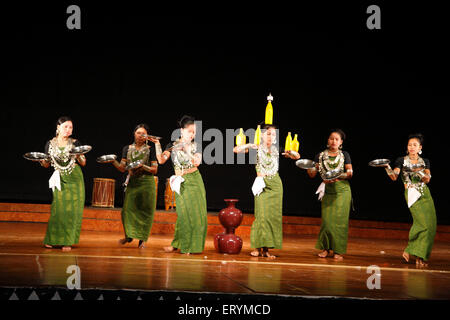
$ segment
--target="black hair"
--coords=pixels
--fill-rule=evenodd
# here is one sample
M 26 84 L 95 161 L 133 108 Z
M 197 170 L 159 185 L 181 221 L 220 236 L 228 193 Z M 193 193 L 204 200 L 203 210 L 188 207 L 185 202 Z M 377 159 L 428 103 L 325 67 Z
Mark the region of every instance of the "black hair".
M 274 124 L 266 124 L 264 121 L 259 123 L 261 130 L 266 130 L 270 128 L 278 129 L 276 125 Z
M 184 115 L 178 122 L 178 124 L 180 128 L 184 128 L 188 126 L 188 125 L 195 124 L 195 118 L 187 115 Z
M 336 129 L 331 129 L 329 132 L 328 138 L 332 133 L 338 133 L 343 141 L 346 139 L 346 136 L 344 132 L 342 132 L 344 131 L 338 128 L 334 128 Z
M 147 132 L 148 134 L 149 130 L 149 126 L 147 124 L 143 123 L 139 124 L 138 124 L 133 131 L 133 137 L 134 139 L 134 135 L 137 130 L 141 128 L 144 128 Z
M 424 140 L 424 136 L 420 133 L 416 133 L 414 134 L 410 134 L 408 137 L 408 143 L 409 141 L 409 140 L 413 139 L 417 139 L 419 141 L 420 145 L 423 145 Z
M 62 124 L 63 123 L 67 121 L 69 121 L 73 122 L 71 118 L 67 116 L 62 116 L 59 118 L 58 119 L 56 123 L 57 126 Z

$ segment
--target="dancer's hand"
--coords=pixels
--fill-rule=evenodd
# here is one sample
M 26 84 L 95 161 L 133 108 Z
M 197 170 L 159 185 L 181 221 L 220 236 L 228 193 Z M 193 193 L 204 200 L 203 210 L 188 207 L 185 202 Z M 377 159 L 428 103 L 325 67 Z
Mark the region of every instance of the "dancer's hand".
M 39 164 L 43 167 L 48 168 L 50 164 L 50 162 L 44 159 L 43 160 L 39 160 Z
M 195 166 L 199 166 L 201 163 L 201 155 L 199 154 L 195 154 L 193 160 L 194 167 Z
M 290 159 L 296 160 L 300 159 L 300 154 L 298 152 L 294 151 L 290 150 L 292 151 L 288 151 L 281 154 L 287 158 L 291 158 Z
M 430 177 L 429 175 L 425 175 L 421 180 L 423 182 L 426 184 L 427 184 L 429 183 L 431 178 Z
M 147 137 L 147 139 L 155 144 L 160 144 L 159 139 L 156 139 L 151 137 Z

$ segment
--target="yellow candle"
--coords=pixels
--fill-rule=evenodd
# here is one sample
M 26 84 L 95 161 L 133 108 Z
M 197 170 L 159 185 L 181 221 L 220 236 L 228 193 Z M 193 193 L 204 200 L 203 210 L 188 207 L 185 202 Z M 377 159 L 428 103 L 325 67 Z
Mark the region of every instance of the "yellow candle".
M 260 145 L 261 133 L 260 125 L 259 124 L 256 130 L 254 140 L 254 144 L 259 145 Z
M 243 132 L 243 128 L 240 128 L 240 132 L 236 137 L 236 145 L 238 146 L 245 145 L 246 143 L 246 137 L 244 133 Z
M 297 134 L 295 134 L 291 144 L 291 150 L 294 151 L 298 152 L 299 148 L 299 141 L 297 139 Z
M 271 101 L 274 99 L 270 93 L 269 96 L 267 98 L 268 102 L 266 107 L 265 118 L 265 124 L 272 124 L 273 122 L 273 109 Z
M 291 132 L 288 132 L 288 136 L 286 138 L 285 147 L 285 151 L 289 151 L 291 150 L 291 146 L 292 142 Z
M 271 102 L 269 101 L 266 107 L 265 119 L 265 123 L 268 124 L 272 124 L 273 120 L 273 108 Z

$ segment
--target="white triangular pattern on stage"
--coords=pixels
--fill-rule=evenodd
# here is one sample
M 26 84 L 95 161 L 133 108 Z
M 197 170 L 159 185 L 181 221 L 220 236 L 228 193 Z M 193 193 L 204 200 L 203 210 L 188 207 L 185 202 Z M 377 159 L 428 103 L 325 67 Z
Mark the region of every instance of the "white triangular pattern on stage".
M 74 299 L 75 300 L 84 300 L 81 295 L 80 292 L 78 292 Z
M 61 300 L 61 298 L 58 292 L 57 290 L 51 300 Z
M 19 299 L 15 292 L 12 292 L 14 293 L 10 296 L 9 300 L 19 300 Z
M 40 300 L 38 296 L 34 290 L 33 290 L 29 297 L 28 296 L 28 300 Z

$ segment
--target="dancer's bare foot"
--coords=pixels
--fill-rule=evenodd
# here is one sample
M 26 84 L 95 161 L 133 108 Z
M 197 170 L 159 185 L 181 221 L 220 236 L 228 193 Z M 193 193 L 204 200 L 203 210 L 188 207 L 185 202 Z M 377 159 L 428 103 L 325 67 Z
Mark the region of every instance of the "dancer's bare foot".
M 167 247 L 163 247 L 163 248 L 165 252 L 172 252 L 176 250 L 177 249 L 172 246 L 165 246 Z
M 249 254 L 255 257 L 261 256 L 261 251 L 258 249 L 254 250 Z
M 49 249 L 53 248 L 53 246 L 46 244 L 44 244 L 45 248 L 49 248 Z
M 275 259 L 276 257 L 276 256 L 271 254 L 267 251 L 264 251 L 263 253 L 263 257 L 266 257 L 270 259 Z
M 334 259 L 337 261 L 342 261 L 344 259 L 342 255 L 338 254 L 334 254 Z
M 416 261 L 416 266 L 422 267 L 426 267 L 429 265 L 421 258 L 417 258 Z
M 406 260 L 404 261 L 409 262 L 410 255 L 408 254 L 410 253 L 404 252 L 403 251 L 402 257 Z
M 63 252 L 66 252 L 71 251 L 72 248 L 69 246 L 63 246 L 62 249 Z
M 323 250 L 322 252 L 317 255 L 321 258 L 325 258 L 327 257 L 329 252 L 327 251 L 329 250 Z
M 120 239 L 118 240 L 119 244 L 123 245 L 127 243 L 132 241 L 132 238 L 128 238 L 126 237 L 122 239 Z
M 145 248 L 145 242 L 141 240 L 139 242 L 138 248 L 140 249 Z

